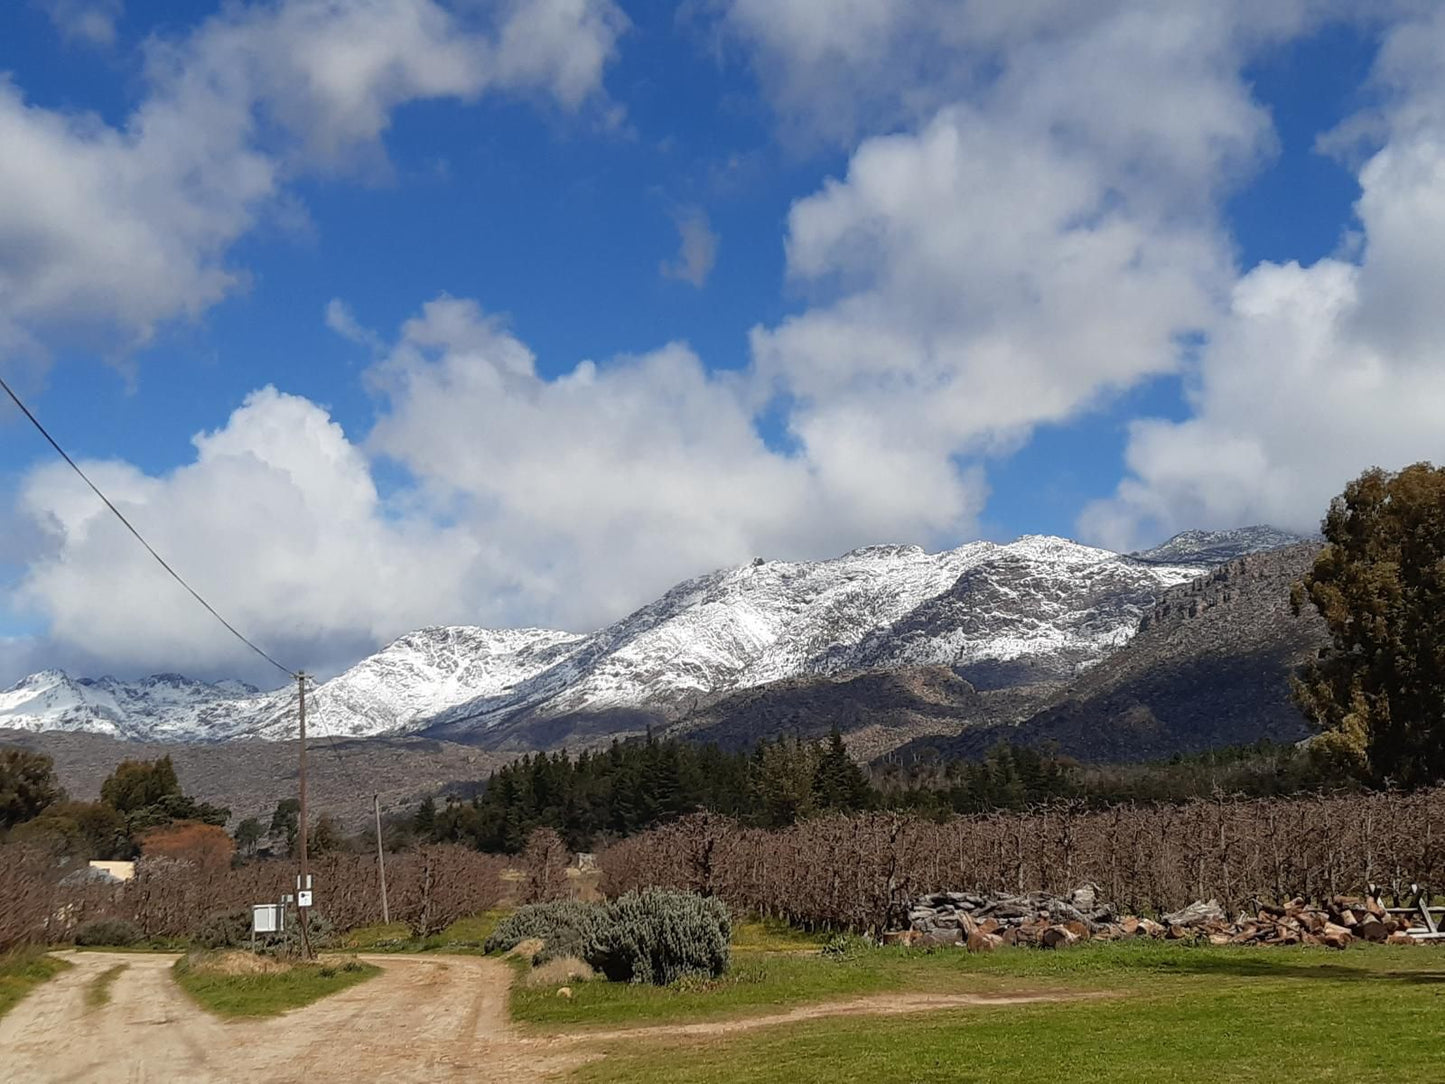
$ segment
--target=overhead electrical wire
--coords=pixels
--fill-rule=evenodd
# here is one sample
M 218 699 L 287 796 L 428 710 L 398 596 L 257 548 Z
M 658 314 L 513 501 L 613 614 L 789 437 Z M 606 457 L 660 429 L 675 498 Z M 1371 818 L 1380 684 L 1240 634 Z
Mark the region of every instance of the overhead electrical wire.
M 241 642 L 266 661 L 293 679 L 297 673 L 279 662 L 244 635 L 199 594 L 146 540 L 129 520 L 86 474 L 45 428 L 4 379 L 0 376 L 0 386 L 41 435 L 170 576 L 178 583 L 201 605 Z
M 138 530 L 82 469 L 49 432 L 5 380 L 0 376 L 0 386 L 39 433 L 168 574 L 235 637 L 264 660 L 294 680 L 304 680 L 303 675 L 282 664 L 243 634 L 190 585 L 149 543 Z M 316 723 L 322 731 L 341 770 L 352 783 L 359 786 L 359 781 L 349 770 L 335 738 L 318 716 Z M 272 724 L 265 723 L 233 733 L 230 739 L 257 736 L 263 731 L 269 730 Z

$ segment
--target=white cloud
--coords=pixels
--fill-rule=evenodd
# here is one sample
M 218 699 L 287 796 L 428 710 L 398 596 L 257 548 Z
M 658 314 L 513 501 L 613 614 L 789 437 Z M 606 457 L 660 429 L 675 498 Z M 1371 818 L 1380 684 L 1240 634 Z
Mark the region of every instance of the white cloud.
M 468 617 L 464 585 L 479 548 L 464 531 L 394 516 L 377 494 L 366 457 L 319 408 L 306 400 L 266 388 L 252 394 L 221 429 L 195 436 L 196 460 L 168 474 L 153 477 L 122 461 L 83 463 L 83 467 L 157 549 L 231 621 L 280 657 L 337 663 L 406 627 Z M 58 463 L 35 468 L 26 478 L 19 510 L 46 534 L 45 552 L 33 561 L 14 598 L 18 609 L 38 613 L 48 621 L 49 637 L 69 654 L 89 655 L 119 670 L 157 668 L 217 672 L 232 667 L 268 680 L 274 680 L 164 573 L 67 467 Z
M 715 264 L 719 238 L 712 229 L 706 212 L 699 208 L 688 208 L 680 211 L 674 216 L 679 235 L 679 252 L 674 260 L 661 262 L 660 270 L 664 277 L 685 281 L 698 288 L 704 286 Z
M 323 0 L 284 0 L 274 4 L 226 7 L 179 40 L 151 39 L 147 45 L 143 100 L 122 125 L 35 106 L 8 80 L 0 88 L 0 301 L 0 342 L 90 333 L 98 342 L 123 348 L 144 342 L 167 320 L 196 316 L 244 283 L 244 273 L 226 262 L 230 246 L 265 214 L 284 210 L 285 182 L 302 172 L 340 168 L 381 154 L 378 143 L 398 105 L 438 96 L 472 100 L 485 93 L 538 93 L 571 110 L 600 89 L 602 70 L 626 21 L 611 0 L 513 0 L 455 13 L 433 0 L 365 0 L 343 5 Z
M 373 330 L 361 324 L 356 318 L 350 306 L 342 299 L 332 298 L 324 309 L 324 319 L 327 327 L 349 341 L 366 348 L 373 353 L 380 353 L 384 348 L 383 338 Z
M 1394 469 L 1424 458 L 1445 461 L 1445 432 L 1439 423 L 1445 402 L 1445 367 L 1439 362 L 1445 324 L 1436 286 L 1445 274 L 1445 103 L 1445 11 L 1399 26 L 1388 35 L 1379 60 L 1378 81 L 1392 98 L 1372 124 L 1351 123 L 1352 130 L 1380 130 L 1386 140 L 1358 171 L 1362 192 L 1356 207 L 1364 243 L 1357 258 L 1332 257 L 1309 265 L 1263 263 L 1244 276 L 1235 288 L 1229 313 L 1201 354 L 1188 398 L 1192 416 L 1179 423 L 1147 419 L 1134 424 L 1127 453 L 1128 475 L 1114 497 L 1087 508 L 1080 527 L 1095 540 L 1128 547 L 1186 526 L 1223 526 L 1268 520 L 1295 529 L 1316 529 L 1330 498 L 1350 479 L 1372 464 Z
M 771 48 L 785 50 L 790 78 L 806 79 L 810 61 L 872 90 L 865 74 L 919 35 L 933 51 L 988 68 L 988 79 L 939 84 L 963 97 L 908 131 L 868 138 L 852 153 L 846 175 L 792 206 L 788 221 L 789 276 L 810 301 L 802 311 L 752 335 L 759 379 L 793 404 L 788 424 L 818 471 L 842 484 L 874 471 L 911 479 L 928 498 L 946 505 L 963 501 L 956 463 L 1014 449 L 1038 423 L 1064 421 L 1152 375 L 1174 372 L 1190 342 L 1221 319 L 1234 278 L 1230 241 L 1219 221 L 1218 200 L 1273 151 L 1273 128 L 1240 72 L 1259 40 L 1303 25 L 1293 5 L 1266 6 L 1247 22 L 1219 4 L 1187 4 L 1145 8 L 1131 3 L 999 5 L 896 4 L 879 1 L 842 6 L 825 19 L 805 4 L 734 5 L 732 17 L 764 20 L 775 32 Z M 831 105 L 839 92 L 826 82 L 785 92 L 784 102 L 811 109 L 814 91 Z M 884 75 L 878 95 L 912 102 L 906 86 Z
M 110 47 L 116 41 L 116 25 L 123 12 L 123 0 L 34 0 L 47 14 L 56 28 L 66 40 L 97 47 Z
M 820 463 L 771 451 L 755 432 L 747 389 L 738 377 L 711 373 L 681 344 L 599 365 L 586 360 L 555 380 L 539 376 L 531 350 L 471 301 L 440 297 L 407 324 L 368 378 L 384 402 L 376 426 L 364 444 L 353 443 L 314 403 L 267 388 L 252 394 L 222 428 L 195 437 L 195 462 L 158 477 L 121 461 L 82 464 L 161 553 L 227 617 L 278 656 L 324 672 L 418 625 L 454 621 L 497 625 L 546 624 L 586 631 L 616 618 L 687 576 L 761 555 L 819 556 L 883 538 L 934 540 L 942 531 L 969 530 L 983 496 L 977 476 L 944 465 L 904 486 L 888 462 Z M 51 657 L 124 672 L 166 669 L 270 679 L 251 657 L 165 576 L 63 464 L 46 464 L 27 475 L 19 505 L 21 519 L 45 538 L 12 602 L 48 623 Z M 382 500 L 373 477 L 378 457 L 403 465 L 413 482 Z
M 1028 99 L 1024 109 L 1047 107 L 1066 125 L 1122 131 L 1168 127 L 1170 140 L 1203 144 L 1218 137 L 1207 115 L 1240 89 L 1224 45 L 1233 51 L 1294 34 L 1325 13 L 1346 7 L 1342 0 L 1180 0 L 1166 5 L 1134 0 L 1033 0 L 1009 4 L 980 0 L 716 0 L 725 33 L 745 49 L 772 104 L 794 137 L 848 141 L 860 133 L 890 130 L 924 120 L 945 105 L 996 93 Z M 1162 87 L 1165 98 L 1150 96 Z
M 369 442 L 373 450 L 398 460 L 480 534 L 514 557 L 517 610 L 512 620 L 548 620 L 584 630 L 612 619 L 688 575 L 757 555 L 819 556 L 884 537 L 932 539 L 946 529 L 966 526 L 979 501 L 952 492 L 965 484 L 948 467 L 950 501 L 930 506 L 925 491 L 900 499 L 897 475 L 846 478 L 810 459 L 769 451 L 754 429 L 748 390 L 736 376 L 709 374 L 687 347 L 674 344 L 649 354 L 598 365 L 587 360 L 554 381 L 538 376 L 531 351 L 470 301 L 440 298 L 409 322 L 391 356 L 374 370 L 373 382 L 390 401 Z

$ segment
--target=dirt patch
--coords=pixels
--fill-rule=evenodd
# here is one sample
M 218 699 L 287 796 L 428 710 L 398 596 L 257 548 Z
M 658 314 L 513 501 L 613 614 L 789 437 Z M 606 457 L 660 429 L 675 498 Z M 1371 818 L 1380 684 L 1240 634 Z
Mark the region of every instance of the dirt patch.
M 670 1025 L 657 1025 L 607 1031 L 589 1031 L 561 1037 L 569 1041 L 606 1041 L 649 1038 L 718 1036 L 830 1017 L 859 1015 L 888 1016 L 920 1013 L 956 1008 L 1024 1005 L 1069 1001 L 1111 996 L 1107 993 L 1073 991 L 1001 996 L 966 994 L 884 994 L 839 1001 L 810 1004 L 781 1012 L 722 1020 Z
M 74 966 L 34 991 L 0 1021 L 0 1048 L 6 1083 L 125 1080 L 133 1083 L 185 1081 L 191 1084 L 262 1081 L 272 1084 L 324 1084 L 362 1080 L 435 1084 L 452 1081 L 541 1084 L 604 1055 L 611 1041 L 719 1036 L 829 1016 L 914 1013 L 969 1006 L 1012 1005 L 1094 996 L 1066 993 L 1013 996 L 895 994 L 810 1005 L 741 1019 L 552 1035 L 521 1036 L 510 1022 L 506 1005 L 513 969 L 504 961 L 474 956 L 361 955 L 360 960 L 382 967 L 381 975 L 300 1009 L 266 1020 L 221 1021 L 200 1009 L 175 985 L 170 973 L 174 954 L 65 953 Z M 121 963 L 128 966 L 115 972 L 110 1002 L 88 1009 L 84 997 L 89 984 Z

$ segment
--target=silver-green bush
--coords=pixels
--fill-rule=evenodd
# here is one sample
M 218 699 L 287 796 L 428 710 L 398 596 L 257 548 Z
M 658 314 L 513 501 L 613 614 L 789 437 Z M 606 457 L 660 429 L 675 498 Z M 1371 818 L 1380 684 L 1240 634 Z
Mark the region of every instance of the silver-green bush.
M 562 956 L 581 956 L 592 935 L 604 917 L 603 908 L 597 905 L 573 901 L 557 901 L 523 906 L 501 922 L 483 946 L 487 952 L 508 951 L 524 940 L 540 939 L 545 946 L 534 962 L 541 962 Z
M 631 892 L 601 907 L 602 921 L 597 924 L 582 953 L 588 964 L 605 974 L 609 980 L 667 985 L 686 975 L 701 974 L 715 977 L 723 974 L 728 967 L 731 926 L 727 909 L 719 899 L 663 889 L 648 888 Z

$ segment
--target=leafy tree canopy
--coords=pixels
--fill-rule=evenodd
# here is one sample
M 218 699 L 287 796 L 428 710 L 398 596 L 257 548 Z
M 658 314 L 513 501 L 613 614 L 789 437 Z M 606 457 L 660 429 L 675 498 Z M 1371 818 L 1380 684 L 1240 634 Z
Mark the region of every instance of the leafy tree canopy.
M 52 758 L 44 754 L 17 748 L 0 749 L 0 831 L 35 817 L 47 807 L 63 799 L 64 795 L 54 775 Z
M 1333 644 L 1295 681 L 1295 700 L 1324 733 L 1319 744 L 1332 756 L 1374 782 L 1392 781 L 1414 787 L 1445 777 L 1445 470 L 1422 462 L 1395 473 L 1372 468 L 1351 483 L 1332 503 L 1322 527 L 1327 543 L 1309 574 L 1295 586 L 1291 601 L 1297 611 L 1312 603 L 1328 625 Z

